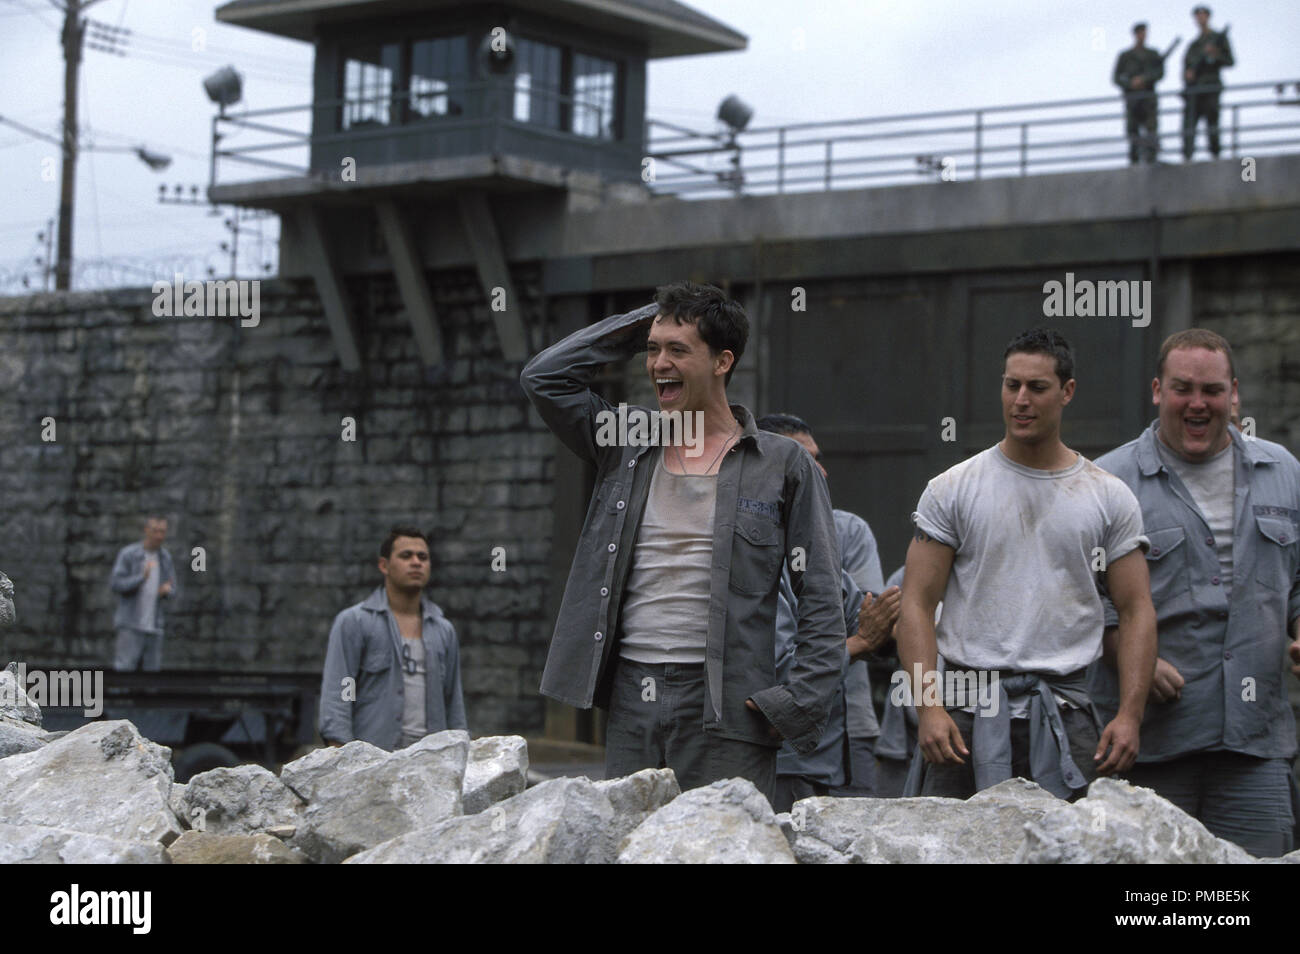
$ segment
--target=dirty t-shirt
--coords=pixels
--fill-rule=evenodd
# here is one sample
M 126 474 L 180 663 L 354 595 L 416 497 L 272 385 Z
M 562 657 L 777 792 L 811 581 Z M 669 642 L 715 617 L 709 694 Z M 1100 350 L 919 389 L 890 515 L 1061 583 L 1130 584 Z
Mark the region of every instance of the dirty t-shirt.
M 938 650 L 950 668 L 1026 671 L 1063 675 L 1087 666 L 1100 655 L 1104 620 L 1099 586 L 1104 586 L 1104 574 L 1093 570 L 1100 556 L 1109 565 L 1139 547 L 1146 549 L 1139 504 L 1127 485 L 1080 455 L 1073 465 L 1060 471 L 1037 470 L 1014 463 L 995 445 L 930 480 L 912 517 L 918 528 L 956 551 L 943 600 L 943 612 L 936 629 Z

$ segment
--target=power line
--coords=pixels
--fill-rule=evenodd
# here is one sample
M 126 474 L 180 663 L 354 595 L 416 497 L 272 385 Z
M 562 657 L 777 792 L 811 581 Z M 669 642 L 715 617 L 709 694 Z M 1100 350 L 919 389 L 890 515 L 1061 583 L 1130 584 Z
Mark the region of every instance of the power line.
M 23 10 L 27 13 L 35 17 L 39 20 L 47 27 L 57 34 L 60 32 L 59 27 L 45 18 L 42 11 L 32 6 L 25 0 L 9 0 L 7 1 L 23 8 Z

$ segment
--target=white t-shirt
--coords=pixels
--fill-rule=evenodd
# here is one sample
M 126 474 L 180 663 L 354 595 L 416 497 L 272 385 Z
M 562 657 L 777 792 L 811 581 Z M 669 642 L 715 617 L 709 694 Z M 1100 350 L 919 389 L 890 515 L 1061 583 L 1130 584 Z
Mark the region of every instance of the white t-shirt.
M 1107 566 L 1139 547 L 1147 548 L 1138 500 L 1124 483 L 1080 455 L 1071 467 L 1058 471 L 1037 470 L 1014 463 L 995 445 L 930 480 L 912 519 L 921 530 L 956 551 L 943 602 L 943 614 L 936 628 L 938 650 L 951 668 L 1028 671 L 1064 675 L 1086 666 L 1100 656 L 1104 621 L 1099 588 L 1105 574 L 1093 570 L 1103 556 Z
M 1182 457 L 1157 437 L 1155 444 L 1163 463 L 1178 475 L 1204 517 L 1213 536 L 1220 567 L 1220 579 L 1225 596 L 1230 597 L 1233 577 L 1233 543 L 1235 496 L 1235 463 L 1234 446 L 1231 442 L 1221 452 L 1203 462 L 1194 463 Z

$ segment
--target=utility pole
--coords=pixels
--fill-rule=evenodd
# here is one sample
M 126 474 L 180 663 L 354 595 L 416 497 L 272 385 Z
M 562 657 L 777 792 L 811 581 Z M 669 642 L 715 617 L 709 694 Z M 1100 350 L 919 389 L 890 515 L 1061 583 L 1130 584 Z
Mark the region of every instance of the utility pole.
M 100 0 L 62 0 L 65 16 L 62 37 L 65 63 L 64 86 L 65 97 L 64 104 L 61 183 L 57 248 L 58 256 L 55 268 L 55 290 L 69 290 L 72 264 L 72 246 L 76 165 L 78 153 L 78 77 L 86 25 L 81 15 L 82 11 Z
M 84 27 L 81 17 L 81 0 L 65 0 L 65 16 L 62 38 L 65 62 L 64 85 L 65 98 L 64 105 L 61 182 L 58 228 L 58 255 L 55 273 L 56 290 L 65 291 L 70 289 L 76 164 L 78 151 L 77 99 L 79 66 L 81 58 Z

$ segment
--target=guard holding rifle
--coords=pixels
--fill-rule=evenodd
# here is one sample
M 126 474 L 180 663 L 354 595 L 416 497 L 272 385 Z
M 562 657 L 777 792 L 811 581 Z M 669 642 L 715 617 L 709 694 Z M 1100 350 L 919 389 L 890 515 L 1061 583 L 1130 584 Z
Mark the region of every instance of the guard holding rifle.
M 1234 59 L 1228 39 L 1228 27 L 1217 33 L 1209 28 L 1210 9 L 1202 5 L 1194 8 L 1193 14 L 1201 33 L 1189 46 L 1184 58 L 1185 102 L 1183 125 L 1183 155 L 1185 161 L 1190 161 L 1193 155 L 1196 129 L 1201 118 L 1206 118 L 1210 153 L 1216 159 L 1220 153 L 1219 98 L 1222 87 L 1220 69 L 1234 65 Z
M 1126 114 L 1126 133 L 1129 143 L 1129 162 L 1136 166 L 1140 156 L 1143 162 L 1154 163 L 1159 149 L 1158 126 L 1158 101 L 1154 86 L 1164 76 L 1164 57 L 1146 46 L 1147 23 L 1138 22 L 1132 28 L 1135 40 L 1134 46 L 1119 55 L 1113 73 L 1113 81 L 1124 94 Z

